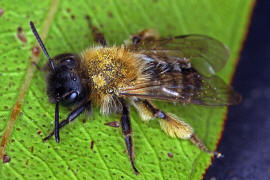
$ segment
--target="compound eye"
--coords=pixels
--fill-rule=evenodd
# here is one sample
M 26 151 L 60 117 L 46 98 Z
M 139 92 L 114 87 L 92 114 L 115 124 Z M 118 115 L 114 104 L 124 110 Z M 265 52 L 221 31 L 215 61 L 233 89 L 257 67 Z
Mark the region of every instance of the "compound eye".
M 67 105 L 70 104 L 71 104 L 76 101 L 76 97 L 77 99 L 78 93 L 76 92 L 72 92 L 72 93 L 63 99 L 63 103 Z
M 67 63 L 70 63 L 74 60 L 70 58 L 68 59 L 62 60 Z
M 70 68 L 74 68 L 76 65 L 75 60 L 72 58 L 70 57 L 61 61 L 61 64 L 65 64 L 66 65 Z

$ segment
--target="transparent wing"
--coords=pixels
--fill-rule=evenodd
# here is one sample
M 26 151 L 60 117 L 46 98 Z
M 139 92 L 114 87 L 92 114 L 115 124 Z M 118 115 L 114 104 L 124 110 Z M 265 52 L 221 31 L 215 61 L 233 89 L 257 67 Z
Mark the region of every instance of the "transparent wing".
M 138 83 L 133 86 L 126 88 L 121 90 L 120 95 L 127 96 L 132 96 L 147 99 L 161 100 L 170 101 L 188 104 L 190 103 L 204 105 L 214 106 L 231 105 L 239 103 L 241 97 L 230 87 L 224 83 L 224 81 L 217 76 L 205 77 L 200 76 L 197 72 L 190 72 L 186 74 L 179 73 L 175 72 L 169 72 L 171 73 L 166 73 L 159 77 L 150 81 Z
M 156 41 L 142 41 L 133 47 L 137 52 L 157 61 L 164 61 L 169 63 L 173 63 L 181 60 L 186 59 L 190 61 L 192 66 L 201 74 L 208 77 L 214 74 L 222 69 L 226 63 L 229 57 L 229 50 L 224 44 L 217 40 L 207 36 L 201 35 L 184 35 L 182 36 L 178 36 L 171 38 L 155 40 Z
M 134 46 L 131 47 L 133 51 L 137 52 L 139 58 L 146 61 L 148 66 L 144 72 L 146 74 L 151 77 L 150 79 L 138 82 L 129 87 L 122 88 L 119 94 L 125 96 L 132 96 L 149 99 L 172 101 L 182 103 L 189 103 L 205 105 L 230 105 L 239 103 L 241 97 L 229 86 L 221 79 L 214 74 L 222 69 L 226 63 L 229 57 L 229 52 L 225 45 L 217 40 L 207 36 L 199 35 L 186 35 L 171 38 L 155 40 L 143 40 Z

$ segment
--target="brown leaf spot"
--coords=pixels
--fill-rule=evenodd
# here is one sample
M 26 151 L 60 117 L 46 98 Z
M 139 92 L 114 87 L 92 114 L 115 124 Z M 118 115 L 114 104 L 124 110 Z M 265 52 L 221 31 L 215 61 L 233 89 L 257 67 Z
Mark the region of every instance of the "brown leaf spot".
M 3 157 L 3 163 L 7 163 L 11 161 L 11 158 L 7 155 L 5 154 Z
M 112 12 L 110 11 L 108 11 L 107 15 L 111 18 L 115 17 L 114 16 Z
M 94 146 L 94 141 L 92 139 L 90 146 L 91 151 L 92 150 Z
M 39 56 L 40 52 L 40 48 L 38 46 L 34 46 L 32 49 L 32 55 L 36 57 Z
M 104 37 L 104 34 L 95 26 L 93 24 L 90 16 L 88 15 L 86 15 L 85 18 L 87 20 L 89 29 L 91 30 L 93 38 L 94 38 L 94 41 L 104 46 L 106 46 L 107 42 L 106 44 L 106 41 Z
M 24 43 L 28 42 L 27 41 L 26 37 L 23 35 L 23 31 L 22 27 L 18 27 L 17 30 L 17 37 Z
M 30 148 L 30 152 L 33 153 L 34 149 L 34 147 L 32 145 Z
M 112 122 L 108 122 L 103 124 L 105 125 L 117 128 L 120 127 L 120 122 L 118 121 L 114 121 Z
M 173 158 L 173 153 L 169 152 L 168 155 L 170 158 Z

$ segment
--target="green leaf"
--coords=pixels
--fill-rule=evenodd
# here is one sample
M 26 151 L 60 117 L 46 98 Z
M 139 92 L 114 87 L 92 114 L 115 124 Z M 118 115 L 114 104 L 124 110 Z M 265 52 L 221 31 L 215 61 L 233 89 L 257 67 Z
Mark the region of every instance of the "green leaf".
M 136 165 L 141 173 L 137 177 L 133 172 L 126 154 L 124 142 L 120 129 L 104 126 L 104 122 L 115 121 L 119 119 L 119 115 L 105 116 L 100 116 L 98 108 L 94 108 L 93 118 L 87 118 L 85 124 L 83 116 L 60 131 L 61 141 L 59 145 L 52 139 L 44 143 L 40 140 L 53 129 L 54 106 L 48 102 L 43 72 L 37 70 L 31 61 L 35 61 L 40 67 L 46 63 L 46 59 L 43 54 L 39 57 L 32 53 L 32 49 L 36 41 L 29 27 L 29 20 L 34 21 L 42 37 L 51 56 L 65 52 L 80 52 L 86 48 L 92 47 L 93 39 L 84 16 L 88 15 L 92 18 L 93 24 L 101 30 L 111 45 L 115 44 L 119 45 L 132 34 L 149 27 L 156 29 L 164 37 L 169 36 L 195 33 L 208 35 L 218 39 L 227 45 L 231 51 L 231 59 L 219 75 L 228 83 L 232 76 L 237 62 L 238 55 L 246 33 L 250 15 L 255 1 L 251 0 L 217 0 L 181 0 L 155 0 L 151 1 L 139 0 L 121 0 L 77 1 L 73 0 L 59 1 L 1 0 L 0 5 L 2 11 L 0 15 L 0 99 L 0 117 L 1 142 L 0 153 L 4 153 L 11 158 L 10 162 L 0 164 L 1 179 L 131 179 L 201 179 L 205 171 L 211 162 L 211 156 L 201 151 L 188 141 L 170 138 L 161 130 L 157 120 L 146 123 L 142 122 L 133 108 L 131 110 L 136 158 Z M 193 106 L 177 106 L 160 102 L 156 104 L 163 110 L 174 113 L 183 118 L 194 127 L 195 131 L 210 149 L 214 150 L 222 132 L 226 108 L 212 108 Z M 70 110 L 61 108 L 60 114 L 61 120 L 65 118 Z M 91 141 L 94 141 L 94 148 L 90 148 Z M 169 157 L 167 153 L 172 153 L 174 157 Z

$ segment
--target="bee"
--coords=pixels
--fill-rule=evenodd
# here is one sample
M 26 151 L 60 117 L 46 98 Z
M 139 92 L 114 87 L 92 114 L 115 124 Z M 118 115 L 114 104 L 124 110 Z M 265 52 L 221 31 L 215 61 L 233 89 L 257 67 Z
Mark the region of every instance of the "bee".
M 154 119 L 158 119 L 162 130 L 170 136 L 188 140 L 204 151 L 219 157 L 221 154 L 216 152 L 210 151 L 195 133 L 192 127 L 175 115 L 157 108 L 151 101 L 156 100 L 166 101 L 183 104 L 193 104 L 209 106 L 224 106 L 237 104 L 240 100 L 240 96 L 229 86 L 225 84 L 223 80 L 215 74 L 224 67 L 229 56 L 228 48 L 222 43 L 217 40 L 207 36 L 201 35 L 185 35 L 168 38 L 160 38 L 158 34 L 154 31 L 149 29 L 132 36 L 130 40 L 126 41 L 124 45 L 120 46 L 108 46 L 103 36 L 102 38 L 101 45 L 89 48 L 85 50 L 79 55 L 71 53 L 60 54 L 51 59 L 33 23 L 34 22 L 30 22 L 31 28 L 44 53 L 48 59 L 47 65 L 49 69 L 47 73 L 47 93 L 50 101 L 55 104 L 55 122 L 54 129 L 48 136 L 43 139 L 45 141 L 54 135 L 57 143 L 60 141 L 59 130 L 72 121 L 85 111 L 90 111 L 93 104 L 99 106 L 101 114 L 109 114 L 114 113 L 121 114 L 120 125 L 124 139 L 129 159 L 134 172 L 138 175 L 139 171 L 135 168 L 132 131 L 129 108 L 130 105 L 134 106 L 143 121 L 148 121 Z M 59 104 L 66 106 L 71 106 L 75 107 L 65 120 L 59 122 Z

